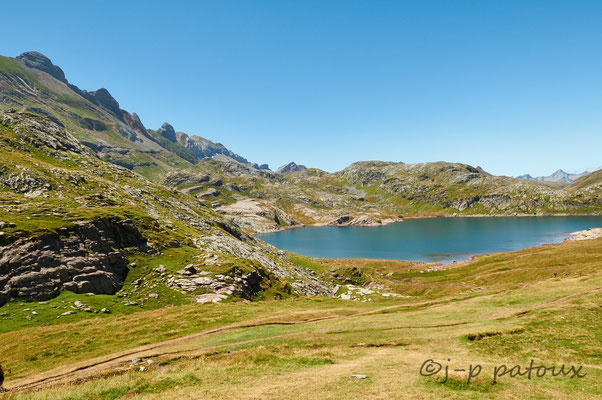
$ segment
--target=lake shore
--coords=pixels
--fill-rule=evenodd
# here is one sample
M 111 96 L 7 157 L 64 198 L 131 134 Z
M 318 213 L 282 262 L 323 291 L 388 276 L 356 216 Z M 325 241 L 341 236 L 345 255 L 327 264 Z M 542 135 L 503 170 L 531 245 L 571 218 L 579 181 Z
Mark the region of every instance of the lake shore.
M 539 245 L 560 243 L 573 237 L 593 238 L 602 236 L 598 229 L 602 224 L 602 216 L 563 216 L 559 218 L 550 218 L 555 216 L 533 216 L 526 218 L 513 215 L 514 219 L 488 216 L 465 218 L 456 217 L 444 218 L 409 218 L 402 224 L 391 224 L 377 228 L 364 228 L 339 230 L 337 226 L 317 226 L 312 229 L 270 233 L 256 236 L 278 248 L 311 257 L 322 258 L 356 258 L 405 260 L 446 265 L 471 259 L 476 256 L 501 252 L 514 251 Z
M 397 218 L 386 218 L 379 221 L 381 222 L 366 222 L 368 223 L 359 222 L 353 223 L 353 219 L 345 223 L 335 224 L 331 221 L 325 222 L 316 222 L 312 224 L 304 224 L 284 226 L 278 226 L 271 228 L 267 228 L 259 232 L 253 232 L 253 235 L 272 233 L 301 228 L 330 226 L 337 227 L 370 226 L 384 226 L 402 222 L 406 220 L 421 219 L 448 218 L 498 218 L 521 217 L 564 217 L 573 216 L 577 217 L 602 216 L 601 212 L 593 213 L 523 213 L 501 214 L 459 214 L 421 215 L 417 215 L 405 216 Z
M 571 233 L 569 238 L 565 239 L 565 241 L 569 241 L 588 240 L 597 238 L 602 237 L 602 227 L 598 228 L 592 228 L 584 230 L 573 232 Z

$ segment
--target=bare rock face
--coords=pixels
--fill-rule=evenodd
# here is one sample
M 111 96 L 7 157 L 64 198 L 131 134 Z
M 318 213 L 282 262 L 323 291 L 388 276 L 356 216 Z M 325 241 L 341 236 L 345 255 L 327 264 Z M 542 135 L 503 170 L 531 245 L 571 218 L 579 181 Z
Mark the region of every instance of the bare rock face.
M 162 125 L 157 131 L 158 134 L 173 142 L 176 142 L 177 140 L 176 134 L 175 130 L 173 126 L 166 122 L 162 124 Z
M 6 246 L 0 246 L 0 305 L 4 304 L 11 297 L 27 300 L 46 300 L 57 296 L 61 290 L 68 290 L 79 293 L 114 294 L 121 286 L 128 273 L 128 268 L 123 252 L 129 248 L 146 249 L 146 240 L 131 220 L 118 220 L 114 218 L 104 218 L 91 222 L 76 223 L 74 227 L 60 229 L 57 233 L 50 233 L 32 238 L 20 239 Z
M 119 104 L 114 97 L 110 94 L 108 90 L 104 88 L 97 89 L 99 90 L 89 92 L 85 91 L 84 92 L 85 97 L 89 100 L 96 104 L 101 106 L 111 111 L 120 118 L 121 112 Z
M 139 117 L 135 112 L 131 114 L 125 110 L 121 110 L 123 120 L 128 127 L 141 134 L 145 136 L 148 136 L 146 129 Z

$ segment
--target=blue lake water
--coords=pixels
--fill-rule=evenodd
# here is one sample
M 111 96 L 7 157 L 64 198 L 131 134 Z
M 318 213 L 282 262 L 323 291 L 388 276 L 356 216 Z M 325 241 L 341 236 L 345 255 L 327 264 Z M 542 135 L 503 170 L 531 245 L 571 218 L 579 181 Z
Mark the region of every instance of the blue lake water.
M 472 255 L 511 251 L 544 244 L 562 242 L 571 232 L 602 226 L 602 216 L 561 216 L 553 217 L 490 217 L 409 219 L 399 223 L 381 226 L 327 227 L 310 227 L 293 229 L 256 236 L 279 248 L 312 257 L 333 258 L 360 258 L 393 259 L 446 263 L 470 259 Z

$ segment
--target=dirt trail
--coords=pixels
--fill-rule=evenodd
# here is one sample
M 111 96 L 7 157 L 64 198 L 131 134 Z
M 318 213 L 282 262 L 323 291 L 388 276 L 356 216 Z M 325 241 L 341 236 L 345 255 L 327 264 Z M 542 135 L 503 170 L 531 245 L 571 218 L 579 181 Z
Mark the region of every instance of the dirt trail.
M 557 299 L 541 303 L 531 306 L 520 309 L 509 310 L 501 311 L 491 315 L 491 318 L 500 319 L 515 315 L 521 315 L 534 310 L 550 306 L 565 304 L 565 303 L 574 298 L 589 294 L 593 294 L 602 291 L 602 287 L 589 290 L 577 292 Z
M 5 387 L 11 391 L 25 390 L 66 383 L 128 364 L 135 358 L 153 358 L 164 357 L 171 359 L 187 356 L 202 355 L 212 350 L 279 338 L 303 334 L 298 332 L 230 343 L 214 346 L 190 348 L 192 342 L 197 339 L 219 333 L 241 329 L 272 325 L 294 325 L 307 324 L 326 320 L 366 316 L 397 309 L 436 306 L 448 304 L 454 301 L 464 300 L 468 301 L 496 295 L 500 292 L 481 296 L 461 299 L 457 298 L 442 300 L 437 300 L 408 304 L 400 304 L 382 307 L 350 314 L 328 315 L 301 320 L 288 321 L 284 320 L 260 320 L 237 323 L 157 343 L 142 346 L 91 359 L 60 367 L 24 378 L 6 382 Z M 601 291 L 602 287 L 591 290 L 579 292 L 551 301 L 533 305 L 519 310 L 508 310 L 492 314 L 488 318 L 499 319 L 508 317 L 551 305 L 562 304 L 578 296 Z M 395 328 L 432 328 L 468 324 L 476 322 L 473 318 L 463 321 L 449 321 L 445 323 L 410 325 Z

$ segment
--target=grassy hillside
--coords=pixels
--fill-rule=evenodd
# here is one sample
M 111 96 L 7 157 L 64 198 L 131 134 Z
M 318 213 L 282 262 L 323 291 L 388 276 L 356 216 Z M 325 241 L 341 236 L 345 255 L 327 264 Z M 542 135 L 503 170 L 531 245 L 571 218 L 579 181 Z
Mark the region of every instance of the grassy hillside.
M 378 224 L 397 220 L 401 217 L 471 215 L 598 214 L 602 212 L 602 197 L 599 189 L 576 189 L 571 191 L 538 182 L 493 176 L 479 172 L 469 165 L 443 162 L 412 164 L 391 163 L 374 161 L 354 163 L 339 173 L 329 173 L 316 169 L 280 174 L 256 171 L 244 166 L 228 164 L 213 160 L 203 160 L 196 165 L 163 175 L 164 184 L 195 195 L 204 203 L 227 215 L 243 227 L 251 231 L 269 231 L 283 226 L 323 224 L 331 223 L 335 225 Z
M 98 258 L 97 264 L 90 264 L 85 270 L 100 265 L 110 269 L 123 256 L 127 278 L 114 284 L 122 287 L 116 297 L 93 301 L 82 295 L 70 297 L 67 305 L 62 298 L 46 323 L 56 323 L 58 315 L 73 309 L 73 302 L 79 300 L 91 306 L 94 316 L 105 306 L 113 311 L 123 310 L 122 303 L 127 303 L 134 309 L 146 309 L 193 301 L 200 296 L 220 292 L 223 300 L 237 298 L 257 299 L 289 296 L 316 290 L 320 293 L 329 291 L 328 284 L 316 281 L 308 272 L 286 259 L 282 252 L 247 235 L 193 197 L 153 183 L 132 171 L 103 161 L 60 126 L 44 117 L 29 113 L 0 113 L 0 224 L 0 300 L 10 298 L 17 304 L 34 283 L 28 283 L 32 278 L 40 288 L 38 299 L 46 300 L 57 296 L 62 285 L 53 283 L 55 289 L 48 288 L 48 283 L 59 279 L 68 281 L 80 266 L 61 272 L 62 265 L 82 265 L 90 255 Z M 84 237 L 78 239 L 73 233 L 83 225 L 98 221 L 131 221 L 147 244 L 140 248 L 118 248 L 102 250 L 103 240 L 90 227 L 84 228 Z M 27 320 L 19 317 L 14 326 L 27 326 L 29 322 L 38 323 L 41 317 L 30 316 Z M 85 258 L 70 256 L 83 247 L 88 251 Z M 188 265 L 193 266 L 190 273 L 181 272 Z M 83 242 L 68 247 L 75 239 Z M 0 330 L 12 324 L 8 319 Z M 35 255 L 34 261 L 26 258 L 31 254 Z M 44 273 L 49 273 L 53 277 L 43 278 Z
M 576 180 L 569 185 L 566 189 L 567 191 L 574 192 L 587 189 L 591 191 L 595 191 L 600 197 L 600 188 L 602 185 L 602 170 L 598 170 L 582 177 Z

